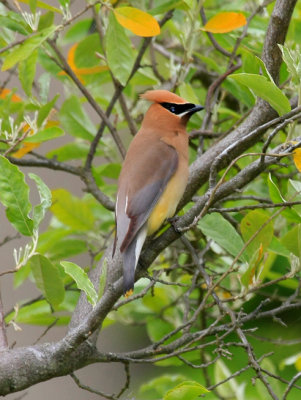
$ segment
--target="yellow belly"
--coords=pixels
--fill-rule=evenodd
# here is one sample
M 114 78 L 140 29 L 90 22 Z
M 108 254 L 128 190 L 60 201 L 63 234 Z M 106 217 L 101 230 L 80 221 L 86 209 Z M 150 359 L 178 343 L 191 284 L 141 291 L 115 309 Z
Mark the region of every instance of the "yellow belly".
M 158 202 L 151 213 L 147 223 L 147 235 L 150 235 L 157 231 L 163 223 L 165 219 L 169 218 L 173 216 L 176 210 L 178 204 L 182 197 L 185 190 L 187 181 L 188 169 L 187 170 L 187 174 L 183 174 L 183 170 L 180 176 L 177 172 L 172 178 L 171 178 Z

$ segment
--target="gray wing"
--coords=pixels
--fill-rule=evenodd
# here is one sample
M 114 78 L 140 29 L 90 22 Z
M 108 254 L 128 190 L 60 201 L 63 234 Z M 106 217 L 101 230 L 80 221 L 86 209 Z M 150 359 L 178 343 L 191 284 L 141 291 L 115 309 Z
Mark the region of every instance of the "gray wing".
M 131 243 L 141 228 L 145 223 L 166 187 L 168 182 L 175 172 L 178 165 L 178 156 L 175 149 L 162 141 L 158 141 L 151 149 L 146 149 L 140 162 L 133 167 L 127 165 L 128 171 L 131 175 L 131 180 L 124 186 L 120 186 L 118 193 L 118 200 L 116 208 L 117 239 L 120 244 L 120 249 L 122 253 Z M 123 173 L 127 172 L 126 167 Z

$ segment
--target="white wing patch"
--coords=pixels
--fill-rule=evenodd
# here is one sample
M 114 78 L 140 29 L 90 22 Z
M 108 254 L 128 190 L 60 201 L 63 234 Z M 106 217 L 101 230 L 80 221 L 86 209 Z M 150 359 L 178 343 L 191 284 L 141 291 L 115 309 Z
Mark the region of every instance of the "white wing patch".
M 127 213 L 128 199 L 128 196 L 126 196 L 125 210 L 126 215 Z
M 136 241 L 135 252 L 135 270 L 136 268 L 143 245 L 144 244 L 147 233 L 147 225 L 145 224 L 142 228 L 137 235 Z

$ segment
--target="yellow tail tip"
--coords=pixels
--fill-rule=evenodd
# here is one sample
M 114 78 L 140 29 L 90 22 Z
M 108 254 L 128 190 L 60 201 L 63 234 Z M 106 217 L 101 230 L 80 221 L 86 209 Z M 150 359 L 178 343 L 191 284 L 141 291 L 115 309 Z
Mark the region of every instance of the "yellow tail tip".
M 133 293 L 133 289 L 129 289 L 131 290 L 126 291 L 125 295 L 124 293 L 125 298 L 126 298 L 130 297 Z

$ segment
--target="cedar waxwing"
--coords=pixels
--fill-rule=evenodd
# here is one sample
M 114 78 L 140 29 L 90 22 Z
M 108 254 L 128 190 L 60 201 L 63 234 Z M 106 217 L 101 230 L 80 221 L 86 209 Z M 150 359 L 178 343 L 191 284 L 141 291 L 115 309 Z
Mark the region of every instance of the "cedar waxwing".
M 141 98 L 153 102 L 144 117 L 141 128 L 132 141 L 125 158 L 118 183 L 118 190 L 115 210 L 116 226 L 116 233 L 113 254 L 117 243 L 123 256 L 123 274 L 124 294 L 131 295 L 134 285 L 135 269 L 137 265 L 142 247 L 147 236 L 156 232 L 166 219 L 172 217 L 185 190 L 188 178 L 188 135 L 186 131 L 186 125 L 191 115 L 204 107 L 190 103 L 175 94 L 165 90 L 152 90 L 142 94 Z

